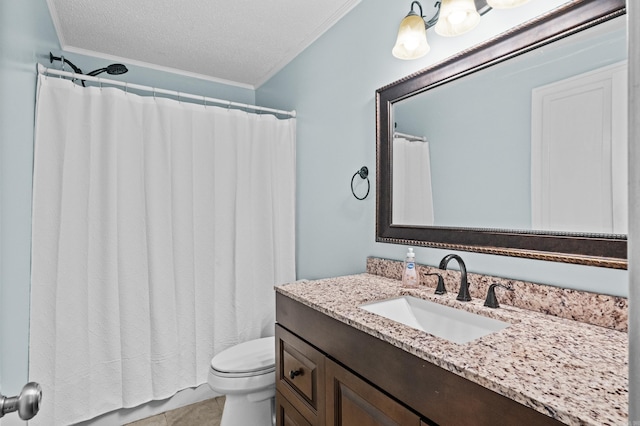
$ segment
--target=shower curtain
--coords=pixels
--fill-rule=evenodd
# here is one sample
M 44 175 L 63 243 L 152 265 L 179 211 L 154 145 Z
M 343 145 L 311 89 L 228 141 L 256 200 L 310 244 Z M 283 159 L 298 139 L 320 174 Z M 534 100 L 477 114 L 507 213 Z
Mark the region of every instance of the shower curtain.
M 295 120 L 133 94 L 114 88 L 81 87 L 69 81 L 40 75 L 38 84 L 34 170 L 32 242 L 32 285 L 29 376 L 43 386 L 42 410 L 31 424 L 71 424 L 113 410 L 169 397 L 182 389 L 205 383 L 212 356 L 233 344 L 274 333 L 274 285 L 295 280 L 294 230 Z
M 410 141 L 401 137 L 394 137 L 393 142 L 393 156 L 392 219 L 392 224 L 403 225 L 433 226 L 434 220 L 432 188 L 429 143 L 421 141 Z

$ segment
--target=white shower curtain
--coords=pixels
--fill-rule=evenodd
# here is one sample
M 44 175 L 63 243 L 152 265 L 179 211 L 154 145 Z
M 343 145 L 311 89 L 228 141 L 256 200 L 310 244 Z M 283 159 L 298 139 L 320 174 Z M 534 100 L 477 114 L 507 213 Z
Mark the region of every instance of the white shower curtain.
M 40 75 L 37 101 L 32 234 L 32 285 L 29 376 L 43 386 L 42 410 L 31 424 L 67 424 L 87 419 L 109 411 L 169 397 L 181 389 L 205 384 L 211 357 L 232 344 L 274 333 L 274 285 L 295 280 L 294 221 L 295 119 L 280 120 L 275 117 L 132 94 L 115 88 L 83 88 L 69 81 Z
M 392 212 L 392 223 L 398 225 L 409 225 L 434 226 L 434 219 L 429 142 L 413 141 L 400 137 L 394 137 L 393 143 Z

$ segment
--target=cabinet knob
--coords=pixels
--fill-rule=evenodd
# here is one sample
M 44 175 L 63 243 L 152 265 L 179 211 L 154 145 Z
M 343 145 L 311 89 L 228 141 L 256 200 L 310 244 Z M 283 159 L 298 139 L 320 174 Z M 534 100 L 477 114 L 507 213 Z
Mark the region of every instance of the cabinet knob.
M 292 370 L 289 372 L 289 376 L 291 380 L 295 379 L 295 377 L 300 375 L 302 374 L 302 370 L 300 369 L 296 370 Z

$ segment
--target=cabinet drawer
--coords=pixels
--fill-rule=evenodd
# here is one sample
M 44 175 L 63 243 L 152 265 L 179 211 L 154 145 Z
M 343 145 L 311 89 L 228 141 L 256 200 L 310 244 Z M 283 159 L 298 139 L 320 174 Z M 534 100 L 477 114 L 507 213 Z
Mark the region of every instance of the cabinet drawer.
M 323 354 L 285 329 L 276 324 L 276 388 L 293 406 L 300 413 L 313 424 L 322 424 L 319 420 L 324 419 L 324 368 L 325 358 Z
M 316 371 L 316 364 L 294 348 L 285 343 L 282 348 L 282 366 L 283 378 L 306 400 L 313 405 L 314 397 L 314 390 L 317 389 L 316 377 L 313 376 Z

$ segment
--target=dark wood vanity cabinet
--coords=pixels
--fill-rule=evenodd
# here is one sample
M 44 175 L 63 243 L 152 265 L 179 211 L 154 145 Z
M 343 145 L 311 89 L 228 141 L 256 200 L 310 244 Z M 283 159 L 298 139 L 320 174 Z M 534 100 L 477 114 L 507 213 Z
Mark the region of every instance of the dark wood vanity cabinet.
M 276 417 L 278 425 L 339 425 L 343 426 L 394 425 L 411 425 L 422 426 L 438 424 L 445 425 L 562 425 L 558 421 L 437 366 L 281 294 L 276 293 Z
M 420 417 L 403 405 L 396 401 L 348 370 L 282 327 L 277 324 L 276 329 L 277 352 L 276 359 L 277 393 L 276 398 L 276 417 L 278 425 L 333 425 L 338 426 L 359 425 L 392 425 L 421 426 Z

